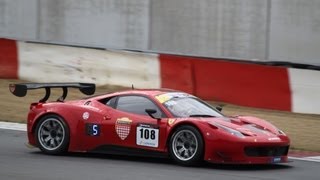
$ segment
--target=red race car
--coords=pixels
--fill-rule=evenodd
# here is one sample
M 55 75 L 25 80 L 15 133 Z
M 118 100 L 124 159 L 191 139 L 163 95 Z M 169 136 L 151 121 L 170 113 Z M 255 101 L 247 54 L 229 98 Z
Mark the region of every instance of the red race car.
M 287 157 L 290 141 L 284 132 L 268 122 L 259 118 L 248 116 L 240 116 L 228 117 L 222 114 L 219 108 L 215 108 L 195 96 L 182 92 L 165 89 L 135 89 L 101 95 L 73 101 L 64 101 L 67 95 L 67 88 L 77 88 L 86 95 L 92 95 L 95 91 L 95 85 L 87 83 L 28 83 L 24 84 L 11 84 L 9 88 L 14 95 L 24 97 L 29 89 L 45 88 L 46 92 L 44 98 L 39 101 L 31 104 L 27 122 L 27 129 L 29 144 L 39 148 L 46 154 L 60 154 L 66 152 L 89 152 L 122 153 L 146 155 L 162 155 L 169 156 L 178 163 L 184 165 L 192 165 L 202 160 L 218 163 L 260 164 L 281 163 L 289 161 Z M 55 102 L 46 102 L 50 95 L 50 88 L 62 88 L 64 94 Z

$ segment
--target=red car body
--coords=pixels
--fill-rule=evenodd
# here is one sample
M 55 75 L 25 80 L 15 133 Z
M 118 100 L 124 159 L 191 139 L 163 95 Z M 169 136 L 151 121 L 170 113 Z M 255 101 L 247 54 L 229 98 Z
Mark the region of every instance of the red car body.
M 289 161 L 287 155 L 290 142 L 289 138 L 280 130 L 268 122 L 259 118 L 247 116 L 222 117 L 176 117 L 164 104 L 168 99 L 167 95 L 171 95 L 177 93 L 180 95 L 197 98 L 185 93 L 162 89 L 153 89 L 151 90 L 130 90 L 106 94 L 92 97 L 80 100 L 55 102 L 39 102 L 31 104 L 27 120 L 27 130 L 29 143 L 34 146 L 40 146 L 37 142 L 36 127 L 43 116 L 50 114 L 54 114 L 62 117 L 68 127 L 70 133 L 69 137 L 68 152 L 99 152 L 117 148 L 119 149 L 136 150 L 137 153 L 153 152 L 166 155 L 170 155 L 169 146 L 170 139 L 178 127 L 187 125 L 196 128 L 200 133 L 203 140 L 204 146 L 201 159 L 214 163 L 264 164 L 277 163 L 281 163 Z M 123 111 L 106 104 L 105 100 L 125 96 L 139 96 L 147 98 L 157 106 L 163 114 L 162 117 L 154 118 L 148 115 L 144 115 Z M 153 136 L 153 141 L 143 141 L 147 133 L 149 138 Z M 151 128 L 151 134 L 144 132 L 144 128 Z M 241 133 L 239 137 L 234 134 Z

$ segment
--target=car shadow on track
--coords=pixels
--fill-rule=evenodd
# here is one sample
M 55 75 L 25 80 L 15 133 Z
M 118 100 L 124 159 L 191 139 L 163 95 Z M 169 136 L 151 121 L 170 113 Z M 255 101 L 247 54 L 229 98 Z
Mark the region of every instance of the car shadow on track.
M 78 158 L 103 159 L 108 160 L 134 162 L 141 163 L 160 164 L 164 165 L 175 166 L 184 168 L 188 168 L 211 169 L 221 170 L 252 171 L 259 171 L 274 170 L 289 169 L 293 168 L 292 164 L 291 163 L 285 164 L 271 164 L 263 165 L 241 164 L 238 165 L 234 164 L 214 164 L 206 162 L 203 162 L 195 166 L 188 167 L 179 165 L 174 163 L 170 158 L 164 157 L 152 157 L 140 156 L 122 155 L 110 154 L 90 153 L 68 153 L 59 157 L 63 157 Z M 35 152 L 32 153 L 34 154 L 48 156 L 50 156 L 44 154 L 39 151 Z
M 290 169 L 294 167 L 289 164 L 267 164 L 263 165 L 245 164 L 213 164 L 205 162 L 204 164 L 198 167 L 201 168 L 206 168 L 223 170 L 227 170 L 242 171 L 262 171 L 271 170 Z

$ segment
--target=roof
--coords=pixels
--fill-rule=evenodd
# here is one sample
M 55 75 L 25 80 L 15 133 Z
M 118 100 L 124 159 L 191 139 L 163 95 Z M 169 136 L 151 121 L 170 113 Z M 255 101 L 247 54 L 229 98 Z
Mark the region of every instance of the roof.
M 132 89 L 120 91 L 105 94 L 97 95 L 90 98 L 94 98 L 98 99 L 110 96 L 122 95 L 133 94 L 137 94 L 151 96 L 155 96 L 166 93 L 171 92 L 179 92 L 181 91 L 175 90 L 162 88 L 160 89 Z

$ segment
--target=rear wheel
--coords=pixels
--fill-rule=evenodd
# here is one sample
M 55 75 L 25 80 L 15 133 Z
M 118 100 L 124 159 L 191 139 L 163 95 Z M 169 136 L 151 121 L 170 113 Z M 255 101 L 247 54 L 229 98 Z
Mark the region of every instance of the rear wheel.
M 69 129 L 68 127 L 60 116 L 56 115 L 46 115 L 40 120 L 36 127 L 35 134 L 35 138 L 37 142 L 37 144 L 41 151 L 48 154 L 61 154 L 66 152 L 68 148 L 69 142 Z
M 178 127 L 171 137 L 169 145 L 169 149 L 170 155 L 174 161 L 175 160 L 178 163 L 182 165 L 194 165 L 198 163 L 202 160 L 204 146 L 202 137 L 200 133 L 195 127 L 187 125 L 179 127 Z

